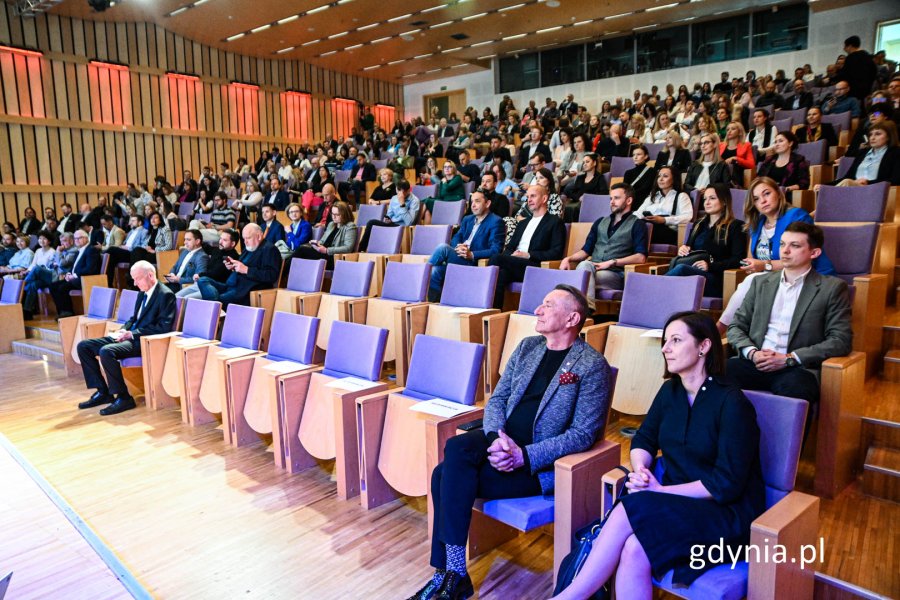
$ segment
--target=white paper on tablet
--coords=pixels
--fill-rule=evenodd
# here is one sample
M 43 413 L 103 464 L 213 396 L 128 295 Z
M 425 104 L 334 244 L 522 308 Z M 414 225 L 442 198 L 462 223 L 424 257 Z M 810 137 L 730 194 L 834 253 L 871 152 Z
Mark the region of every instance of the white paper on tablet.
M 381 384 L 377 380 L 375 382 L 355 377 L 344 377 L 346 378 L 336 379 L 326 384 L 325 387 L 329 387 L 351 391 L 357 391 L 374 387 Z
M 310 367 L 309 365 L 291 361 L 277 361 L 266 365 L 262 368 L 267 372 L 275 374 L 283 374 L 306 369 Z
M 202 338 L 182 338 L 174 342 L 177 346 L 182 348 L 198 346 L 210 343 L 210 341 Z
M 645 338 L 654 338 L 661 339 L 664 333 L 662 329 L 651 329 L 642 333 L 640 337 Z
M 255 354 L 257 351 L 251 349 L 236 347 L 230 348 L 218 350 L 217 355 L 221 358 L 235 358 L 252 354 Z
M 470 406 L 461 404 L 447 400 L 439 399 L 430 400 L 418 402 L 410 406 L 410 410 L 421 412 L 447 418 L 475 410 L 476 406 Z
M 483 312 L 488 309 L 481 308 L 459 307 L 455 307 L 448 311 L 452 314 L 475 314 Z

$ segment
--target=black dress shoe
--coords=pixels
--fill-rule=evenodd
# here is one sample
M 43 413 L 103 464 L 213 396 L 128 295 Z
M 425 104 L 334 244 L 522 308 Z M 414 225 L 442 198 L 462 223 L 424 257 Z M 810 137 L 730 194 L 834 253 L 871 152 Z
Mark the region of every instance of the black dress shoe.
M 470 577 L 467 573 L 464 577 L 453 571 L 447 571 L 440 589 L 435 597 L 435 600 L 464 600 L 474 595 L 474 588 Z
M 126 395 L 120 395 L 114 402 L 107 407 L 98 412 L 100 415 L 105 416 L 117 414 L 135 408 L 136 406 L 134 399 Z
M 434 578 L 431 578 L 425 586 L 424 586 L 413 595 L 406 600 L 430 600 L 436 596 L 441 586 L 434 583 Z M 445 575 L 445 572 L 441 572 Z
M 114 399 L 112 395 L 102 393 L 98 391 L 91 396 L 89 400 L 77 404 L 79 409 L 89 409 L 104 404 L 108 404 L 114 401 Z

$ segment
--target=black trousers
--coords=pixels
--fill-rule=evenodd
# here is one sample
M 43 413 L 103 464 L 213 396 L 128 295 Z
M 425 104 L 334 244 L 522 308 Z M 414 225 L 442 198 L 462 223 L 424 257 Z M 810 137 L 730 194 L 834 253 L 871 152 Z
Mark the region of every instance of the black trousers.
M 364 197 L 366 188 L 366 181 L 353 179 L 338 184 L 338 193 L 342 200 L 351 204 L 355 203 L 357 205 L 361 203 L 360 200 Z M 348 196 L 351 192 L 354 196 L 354 202 L 352 203 L 348 200 Z
M 445 447 L 444 461 L 433 470 L 431 484 L 434 513 L 431 560 L 431 565 L 437 569 L 446 569 L 446 553 L 445 544 L 465 546 L 468 535 L 472 510 L 476 499 L 499 499 L 524 497 L 540 495 L 542 491 L 538 477 L 523 468 L 508 472 L 502 472 L 493 468 L 487 460 L 488 438 L 483 430 L 475 430 L 449 439 Z
M 312 260 L 326 259 L 326 269 L 332 270 L 334 267 L 334 259 L 333 255 L 324 254 L 320 253 L 309 245 L 304 244 L 296 248 L 290 258 L 298 258 Z M 287 276 L 289 276 L 290 262 L 288 262 L 288 271 Z
M 125 263 L 132 264 L 132 251 L 125 248 L 112 246 L 105 251 L 110 256 L 107 272 L 108 285 L 112 288 L 117 266 L 120 263 Z
M 78 344 L 77 349 L 87 387 L 105 394 L 129 394 L 123 376 L 119 360 L 126 358 L 141 356 L 140 343 L 133 340 L 116 342 L 110 337 L 83 340 Z M 106 375 L 105 380 L 101 371 L 101 365 Z
M 525 271 L 528 266 L 537 266 L 528 259 L 505 254 L 497 254 L 490 258 L 489 265 L 495 265 L 500 268 L 494 295 L 494 308 L 503 309 L 504 293 L 508 284 L 514 282 L 520 282 L 524 280 Z
M 56 307 L 57 315 L 64 312 L 73 313 L 73 306 L 71 298 L 68 293 L 72 290 L 80 290 L 81 286 L 80 277 L 70 282 L 63 279 L 58 280 L 50 284 L 49 291 Z M 87 310 L 87 305 L 83 308 Z
M 399 227 L 400 224 L 392 222 L 386 222 L 381 220 L 373 219 L 366 222 L 366 228 L 360 241 L 359 248 L 359 252 L 364 252 L 367 250 L 370 236 L 371 235 L 372 227 Z
M 141 260 L 146 261 L 154 265 L 156 264 L 156 254 L 148 251 L 145 247 L 134 248 L 131 252 L 131 265 Z
M 727 361 L 726 368 L 727 374 L 740 388 L 745 389 L 767 391 L 777 395 L 807 400 L 811 405 L 817 403 L 819 399 L 820 387 L 819 382 L 814 374 L 807 370 L 799 367 L 787 368 L 773 372 L 762 372 L 750 361 L 742 358 L 732 357 Z
M 676 245 L 678 238 L 677 230 L 672 230 L 668 225 L 662 224 L 654 223 L 652 227 L 652 243 L 657 244 L 667 244 Z

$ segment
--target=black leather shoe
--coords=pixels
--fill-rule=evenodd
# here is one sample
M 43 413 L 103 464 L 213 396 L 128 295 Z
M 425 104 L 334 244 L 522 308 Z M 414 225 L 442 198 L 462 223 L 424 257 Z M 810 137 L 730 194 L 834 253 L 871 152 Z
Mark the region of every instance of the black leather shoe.
M 474 595 L 474 588 L 470 576 L 467 574 L 463 577 L 454 571 L 447 571 L 440 589 L 435 597 L 435 600 L 464 600 Z
M 77 404 L 79 409 L 89 409 L 104 404 L 108 404 L 114 401 L 114 399 L 112 395 L 102 393 L 98 391 L 91 396 L 89 400 Z
M 134 399 L 126 395 L 120 395 L 114 402 L 107 407 L 99 411 L 100 415 L 105 416 L 117 414 L 135 408 L 136 406 Z
M 406 600 L 430 600 L 436 596 L 441 586 L 434 583 L 434 578 L 431 578 L 425 586 L 424 586 L 413 595 Z M 445 576 L 446 572 L 442 571 L 438 571 Z

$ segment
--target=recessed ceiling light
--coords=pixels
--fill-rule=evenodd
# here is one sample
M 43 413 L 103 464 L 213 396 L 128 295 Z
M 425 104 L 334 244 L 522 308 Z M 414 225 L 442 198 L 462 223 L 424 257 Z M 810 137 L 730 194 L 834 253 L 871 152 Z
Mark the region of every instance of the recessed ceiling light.
M 394 22 L 406 19 L 406 18 L 411 17 L 413 13 L 408 13 L 406 14 L 388 19 L 387 22 L 391 23 Z
M 439 4 L 441 5 L 434 6 L 420 11 L 420 14 L 424 14 L 438 10 L 445 8 L 445 4 Z
M 626 12 L 628 13 L 624 13 L 613 15 L 608 16 L 603 20 L 610 20 L 619 18 L 627 16 L 633 14 L 632 12 Z
M 435 68 L 437 69 L 433 69 L 425 71 L 426 75 L 427 74 L 438 72 L 442 70 L 441 68 Z
M 406 61 L 406 59 L 398 59 L 400 60 L 391 61 L 386 64 L 390 65 L 394 65 L 402 63 Z
M 291 22 L 300 18 L 300 15 L 292 15 L 294 16 L 287 17 L 282 19 L 276 22 L 280 25 L 283 25 Z
M 271 24 L 267 24 L 251 29 L 251 33 L 258 33 L 262 31 L 264 31 L 270 28 L 271 28 Z
M 513 5 L 506 7 L 498 9 L 498 13 L 502 13 L 508 11 L 509 11 L 520 8 L 526 6 L 527 3 L 521 3 Z
M 300 45 L 303 46 L 309 46 L 317 43 L 321 41 L 320 39 L 314 39 L 316 40 L 311 40 Z
M 371 66 L 365 67 L 361 70 L 365 71 L 368 71 L 380 68 L 382 66 L 380 65 L 373 65 Z
M 482 56 L 477 58 L 477 60 L 484 60 L 496 57 L 496 54 L 492 54 L 490 55 Z
M 283 54 L 291 51 L 295 49 L 294 45 L 290 47 L 281 49 L 277 51 L 276 54 Z
M 332 55 L 337 53 L 337 50 L 334 50 L 327 52 L 320 55 L 320 57 L 324 57 Z
M 573 26 L 577 27 L 592 23 L 594 21 L 592 20 L 584 20 L 586 21 L 582 21 L 573 23 Z
M 330 5 L 326 4 L 327 5 L 320 6 L 306 11 L 305 15 L 310 15 L 318 13 L 328 9 Z
M 183 7 L 179 8 L 169 13 L 167 16 L 172 17 L 176 16 L 182 13 L 187 11 L 189 9 L 188 5 Z
M 402 38 L 411 37 L 420 32 L 422 30 L 418 29 L 414 29 L 416 30 L 413 30 L 401 33 L 400 36 Z
M 486 45 L 493 43 L 493 40 L 489 40 L 485 41 L 470 45 L 469 47 L 474 48 Z
M 241 38 L 245 36 L 245 33 L 239 33 L 226 38 L 226 41 L 230 42 Z
M 662 10 L 678 6 L 678 5 L 677 1 L 676 3 L 672 3 L 658 6 L 652 7 L 645 9 L 645 12 L 652 12 L 660 10 Z
M 429 29 L 435 29 L 449 25 L 453 23 L 454 21 L 450 20 L 452 21 L 446 21 L 441 23 L 435 24 L 430 26 Z
M 353 50 L 359 48 L 360 48 L 364 45 L 360 43 L 361 44 L 357 44 L 350 46 L 346 47 L 345 50 Z
M 414 59 L 419 59 L 426 58 L 432 56 L 431 52 L 427 54 L 424 54 L 415 56 Z
M 539 34 L 548 33 L 562 29 L 562 26 L 556 26 L 554 27 L 538 30 L 534 33 Z
M 376 44 L 381 43 L 390 39 L 391 39 L 392 36 L 388 36 L 386 37 L 378 38 L 371 41 L 370 44 Z
M 344 31 L 328 36 L 328 39 L 335 39 L 348 35 L 349 31 Z
M 357 31 L 364 31 L 378 26 L 382 23 L 378 22 L 376 22 L 371 24 L 360 27 L 357 28 Z
M 485 12 L 467 16 L 462 18 L 462 21 L 466 21 L 476 19 L 487 15 L 489 13 Z
M 459 47 L 454 47 L 456 48 L 451 48 L 443 50 L 440 52 L 443 54 L 449 53 L 461 50 L 463 48 Z
M 459 64 L 453 65 L 449 68 L 453 69 L 458 68 L 469 66 L 465 63 L 461 63 Z
M 509 36 L 502 38 L 502 41 L 509 41 L 522 38 L 526 36 L 528 34 L 524 33 L 520 33 L 522 34 L 518 34 Z

